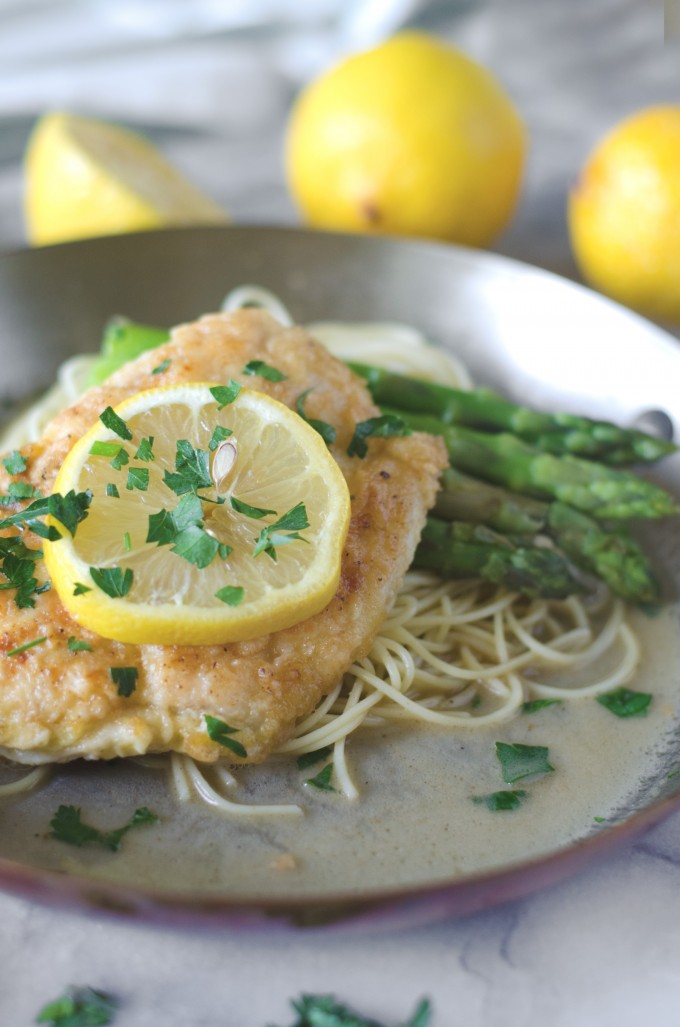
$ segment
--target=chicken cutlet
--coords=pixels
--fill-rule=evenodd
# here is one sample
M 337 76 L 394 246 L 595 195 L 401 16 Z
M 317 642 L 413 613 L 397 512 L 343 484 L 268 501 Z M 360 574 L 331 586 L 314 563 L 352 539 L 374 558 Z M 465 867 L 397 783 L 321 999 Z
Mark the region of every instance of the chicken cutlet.
M 343 554 L 340 583 L 334 598 L 320 613 L 292 627 L 246 642 L 207 646 L 129 645 L 98 637 L 69 617 L 54 588 L 35 596 L 35 608 L 17 608 L 12 589 L 0 590 L 0 652 L 3 656 L 40 637 L 46 641 L 3 660 L 0 682 L 0 748 L 19 762 L 67 761 L 78 757 L 100 759 L 175 751 L 209 763 L 225 755 L 225 749 L 208 737 L 204 715 L 217 717 L 236 729 L 249 763 L 261 762 L 292 735 L 296 723 L 333 689 L 352 662 L 367 654 L 407 571 L 447 458 L 440 440 L 424 434 L 370 440 L 365 460 L 349 457 L 346 451 L 357 423 L 378 414 L 364 383 L 300 328 L 284 328 L 263 311 L 244 310 L 229 314 L 209 315 L 173 330 L 169 343 L 131 362 L 55 417 L 39 440 L 23 448 L 27 468 L 11 480 L 27 482 L 48 496 L 60 467 L 72 445 L 94 424 L 103 410 L 144 389 L 193 381 L 228 382 L 231 378 L 250 388 L 254 381 L 242 372 L 249 360 L 262 360 L 286 374 L 284 381 L 257 380 L 257 388 L 293 408 L 304 391 L 306 416 L 330 422 L 337 432 L 331 451 L 346 479 L 352 499 L 351 523 Z M 129 697 L 120 696 L 110 674 L 110 667 L 137 667 L 136 688 Z M 89 644 L 92 650 L 70 651 L 66 644 L 71 636 Z M 42 583 L 46 576 L 42 561 L 36 561 L 35 577 Z M 2 471 L 0 492 L 7 493 L 10 478 Z M 169 361 L 161 377 L 152 371 Z M 38 548 L 41 540 L 27 535 L 28 542 Z

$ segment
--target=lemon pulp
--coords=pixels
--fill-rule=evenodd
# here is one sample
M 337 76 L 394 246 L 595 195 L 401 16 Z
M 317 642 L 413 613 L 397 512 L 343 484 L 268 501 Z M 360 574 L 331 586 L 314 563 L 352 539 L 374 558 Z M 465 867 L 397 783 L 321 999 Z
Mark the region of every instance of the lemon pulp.
M 349 522 L 349 496 L 345 479 L 319 435 L 291 410 L 266 395 L 243 389 L 232 403 L 220 409 L 208 383 L 195 383 L 148 390 L 128 399 L 114 409 L 134 437 L 124 440 L 100 420 L 70 451 L 55 481 L 55 493 L 92 491 L 91 509 L 72 536 L 61 526 L 62 539 L 44 544 L 46 566 L 62 601 L 75 619 L 100 635 L 123 642 L 145 644 L 214 644 L 245 640 L 289 627 L 326 607 L 338 586 L 343 545 Z M 151 539 L 150 518 L 194 504 L 193 533 L 161 544 Z M 210 477 L 209 484 L 199 488 L 186 466 L 178 472 L 178 446 L 184 439 Z M 132 583 L 125 595 L 111 595 L 97 583 L 100 570 L 132 574 Z M 297 532 L 275 525 L 301 503 L 309 526 Z M 258 538 L 269 528 L 272 545 L 255 555 Z M 129 461 L 115 470 L 111 453 L 122 447 Z M 193 535 L 202 549 L 202 561 L 215 550 L 206 566 L 197 561 Z M 103 442 L 110 448 L 103 455 L 96 452 Z M 185 555 L 172 549 L 179 543 Z

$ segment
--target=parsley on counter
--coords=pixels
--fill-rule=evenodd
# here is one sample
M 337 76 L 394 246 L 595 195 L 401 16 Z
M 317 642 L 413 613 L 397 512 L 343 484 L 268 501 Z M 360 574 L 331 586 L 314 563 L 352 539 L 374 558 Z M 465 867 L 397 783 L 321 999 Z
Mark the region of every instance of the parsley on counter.
M 520 708 L 523 714 L 532 714 L 539 711 L 554 705 L 561 705 L 563 700 L 557 699 L 538 699 L 536 700 L 524 702 Z
M 329 762 L 315 777 L 306 780 L 304 783 L 321 791 L 334 792 L 336 791 L 332 783 L 334 768 L 333 762 Z
M 135 827 L 152 824 L 158 822 L 158 817 L 146 807 L 136 809 L 129 821 L 121 827 L 110 831 L 102 831 L 82 821 L 81 808 L 61 804 L 50 822 L 51 837 L 66 844 L 82 847 L 91 844 L 96 844 L 115 852 L 119 850 L 124 835 Z
M 56 1027 L 105 1027 L 112 1024 L 118 1004 L 114 998 L 88 987 L 71 987 L 63 996 L 43 1006 L 36 1019 L 36 1023 L 46 1023 Z
M 47 641 L 47 636 L 42 636 L 26 643 L 11 650 L 6 653 L 6 657 L 12 657 L 20 654 Z
M 238 732 L 237 728 L 232 727 L 218 718 L 205 714 L 204 718 L 208 735 L 215 742 L 230 750 L 235 754 L 243 758 L 247 757 L 247 752 L 244 746 L 238 741 L 230 736 Z
M 548 760 L 549 749 L 544 746 L 531 746 L 518 743 L 510 743 L 496 742 L 496 754 L 502 769 L 503 778 L 506 783 L 513 783 L 518 780 L 535 775 L 548 773 L 555 770 Z
M 78 639 L 74 636 L 70 636 L 67 642 L 67 647 L 69 651 L 75 653 L 83 651 L 93 651 L 92 647 L 88 641 Z
M 647 715 L 653 696 L 647 693 L 638 692 L 621 687 L 610 692 L 597 696 L 597 702 L 612 713 L 621 718 Z
M 296 540 L 307 541 L 298 533 L 309 526 L 306 510 L 304 503 L 300 502 L 288 511 L 274 523 L 262 529 L 257 539 L 252 555 L 255 557 L 264 552 L 276 562 L 276 548 Z

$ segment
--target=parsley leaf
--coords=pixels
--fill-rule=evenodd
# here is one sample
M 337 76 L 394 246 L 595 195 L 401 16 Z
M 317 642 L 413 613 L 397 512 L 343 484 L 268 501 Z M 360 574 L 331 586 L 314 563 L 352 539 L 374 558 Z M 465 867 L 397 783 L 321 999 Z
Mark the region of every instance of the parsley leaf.
M 216 425 L 209 443 L 209 448 L 210 452 L 214 452 L 220 444 L 223 441 L 233 434 L 232 430 L 220 425 Z
M 96 440 L 92 445 L 89 451 L 89 455 L 109 457 L 116 457 L 118 453 L 122 448 L 118 442 Z
M 233 402 L 237 397 L 241 390 L 241 386 L 232 379 L 226 386 L 217 386 L 210 388 L 211 394 L 218 404 L 218 410 L 222 409 Z
M 70 636 L 67 642 L 67 646 L 68 650 L 74 653 L 84 651 L 93 651 L 92 647 L 89 642 L 83 640 L 79 640 L 74 636 Z
M 116 485 L 112 483 L 108 483 L 106 486 L 106 496 L 111 497 L 120 498 L 119 490 Z
M 153 369 L 151 373 L 154 375 L 158 375 L 163 373 L 170 367 L 171 363 L 171 358 L 166 358 L 164 361 Z
M 124 440 L 131 440 L 133 436 L 125 421 L 117 415 L 111 406 L 107 406 L 105 410 L 101 413 L 99 418 L 104 425 L 106 427 Z
M 276 548 L 287 544 L 295 540 L 306 541 L 298 532 L 309 526 L 306 510 L 304 503 L 300 502 L 288 511 L 276 522 L 262 529 L 257 539 L 252 555 L 255 557 L 264 552 L 276 561 Z
M 26 470 L 27 464 L 25 459 L 21 453 L 15 449 L 10 452 L 6 457 L 2 459 L 2 464 L 10 475 L 14 476 L 19 474 Z
M 112 851 L 118 851 L 124 836 L 128 831 L 137 826 L 156 823 L 159 818 L 146 807 L 137 808 L 127 823 L 119 828 L 104 832 L 82 821 L 81 809 L 74 806 L 60 805 L 50 823 L 51 830 L 50 835 L 59 841 L 79 847 L 91 844 L 98 844 Z
M 203 569 L 209 565 L 217 554 L 220 547 L 219 541 L 197 524 L 192 524 L 176 533 L 171 551 L 199 568 Z
M 44 592 L 50 587 L 49 582 L 39 585 L 35 573 L 36 562 L 42 555 L 42 550 L 28 548 L 19 536 L 14 535 L 0 538 L 0 571 L 7 580 L 0 584 L 0 590 L 15 589 L 14 601 L 17 608 L 35 608 L 35 595 Z
M 297 1000 L 291 1003 L 299 1018 L 291 1027 L 382 1027 L 377 1021 L 366 1018 L 336 1001 L 333 995 L 303 995 Z M 427 1027 L 430 1022 L 431 1008 L 429 1000 L 425 999 L 419 1003 L 411 1017 L 401 1027 Z
M 73 595 L 78 596 L 86 593 L 92 591 L 92 588 L 80 582 L 76 582 L 74 586 Z
M 135 690 L 139 672 L 136 667 L 109 667 L 110 676 L 117 689 L 118 695 L 127 698 L 131 696 Z
M 89 567 L 92 579 L 99 588 L 111 597 L 122 597 L 128 594 L 132 585 L 133 579 L 133 570 L 129 568 L 124 569 L 119 567 L 101 568 Z
M 141 439 L 139 446 L 135 455 L 135 458 L 147 462 L 156 460 L 153 451 L 154 436 L 148 436 Z
M 261 508 L 250 505 L 244 502 L 231 495 L 230 500 L 232 508 L 236 511 L 254 519 L 259 519 L 269 515 L 276 515 L 277 511 L 272 509 Z
M 164 484 L 179 496 L 202 489 L 213 487 L 213 483 L 210 473 L 210 460 L 208 451 L 194 448 L 187 439 L 176 441 L 175 472 L 165 471 L 163 477 Z
M 147 491 L 149 483 L 149 469 L 145 468 L 132 466 L 128 470 L 126 489 L 130 491 L 137 489 L 140 491 Z
M 8 486 L 8 490 L 7 501 L 14 502 L 41 497 L 40 490 L 28 483 L 22 482 L 10 482 Z
M 34 647 L 42 644 L 47 640 L 47 636 L 43 636 L 26 643 L 7 652 L 5 656 L 11 657 L 22 653 Z
M 71 534 L 75 536 L 77 525 L 87 517 L 92 498 L 92 492 L 89 490 L 78 493 L 72 490 L 63 496 L 58 493 L 51 494 L 48 498 L 48 513 L 63 525 Z M 32 508 L 30 507 L 23 513 L 28 514 Z
M 173 543 L 178 533 L 191 525 L 202 525 L 203 509 L 200 498 L 193 493 L 189 493 L 182 497 L 173 511 L 162 509 L 156 513 L 149 516 L 149 524 L 146 542 L 155 542 L 159 545 Z
M 637 716 L 646 716 L 653 698 L 651 694 L 639 692 L 621 687 L 596 697 L 598 702 L 612 713 L 621 718 Z
M 411 435 L 411 431 L 400 417 L 392 414 L 383 414 L 355 424 L 355 430 L 347 451 L 348 456 L 357 456 L 362 459 L 366 456 L 368 450 L 366 439 L 370 437 L 402 437 Z
M 306 780 L 305 784 L 323 791 L 334 792 L 336 791 L 332 784 L 332 780 L 334 768 L 333 762 L 329 762 L 315 777 Z
M 224 586 L 215 593 L 215 597 L 230 606 L 235 607 L 241 603 L 244 597 L 244 591 L 243 587 L 237 586 Z
M 296 402 L 296 409 L 299 416 L 322 437 L 326 445 L 330 447 L 336 440 L 336 429 L 330 424 L 322 420 L 307 417 L 304 411 L 304 402 L 312 389 L 308 389 L 299 396 Z
M 303 770 L 319 762 L 326 760 L 332 754 L 332 746 L 327 746 L 320 749 L 300 755 L 296 761 L 297 768 Z
M 487 795 L 470 797 L 472 802 L 478 805 L 484 805 L 489 811 L 507 811 L 517 809 L 528 794 L 525 790 L 502 790 Z
M 112 997 L 88 987 L 69 988 L 66 994 L 43 1007 L 36 1018 L 36 1023 L 48 1023 L 55 1027 L 106 1027 L 112 1023 L 118 1003 Z
M 276 368 L 261 360 L 251 360 L 243 367 L 243 373 L 247 375 L 258 375 L 273 383 L 287 380 L 288 376 Z
M 518 780 L 537 774 L 544 774 L 554 771 L 554 767 L 548 761 L 548 747 L 542 746 L 531 746 L 518 743 L 510 743 L 496 742 L 496 754 L 502 769 L 503 778 L 506 783 L 513 783 Z
M 538 699 L 536 700 L 528 701 L 523 703 L 520 709 L 523 714 L 531 714 L 554 705 L 561 705 L 563 700 L 557 699 Z
M 211 740 L 223 746 L 242 758 L 247 757 L 247 751 L 241 743 L 230 736 L 238 732 L 238 729 L 230 726 L 220 719 L 210 715 L 205 714 L 204 717 L 207 732 Z

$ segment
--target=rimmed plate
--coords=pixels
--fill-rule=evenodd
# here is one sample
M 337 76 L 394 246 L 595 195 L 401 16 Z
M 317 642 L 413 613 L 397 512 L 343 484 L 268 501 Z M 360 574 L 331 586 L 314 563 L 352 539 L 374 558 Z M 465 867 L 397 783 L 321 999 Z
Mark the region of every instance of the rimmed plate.
M 676 596 L 680 570 L 674 524 L 670 522 L 647 533 L 663 575 L 669 602 L 658 616 L 634 615 L 645 655 L 632 687 L 655 694 L 650 716 L 620 722 L 592 701 L 578 700 L 569 716 L 555 710 L 492 732 L 388 734 L 352 743 L 352 763 L 363 797 L 354 805 L 324 794 L 306 801 L 302 821 L 230 820 L 198 807 L 175 812 L 163 772 L 130 765 L 72 765 L 59 772 L 44 789 L 15 800 L 0 800 L 0 888 L 56 904 L 175 924 L 210 924 L 284 931 L 295 925 L 333 925 L 335 930 L 395 928 L 471 911 L 526 893 L 575 871 L 678 808 L 680 642 Z M 282 229 L 229 227 L 176 230 L 97 240 L 11 254 L 0 257 L 0 354 L 6 371 L 0 393 L 7 415 L 50 383 L 64 358 L 96 349 L 103 324 L 114 313 L 166 327 L 216 309 L 230 288 L 251 281 L 277 292 L 297 321 L 381 319 L 410 323 L 461 357 L 477 380 L 539 407 L 569 409 L 626 423 L 660 409 L 680 437 L 680 357 L 675 340 L 629 312 L 566 280 L 498 256 L 437 245 Z M 549 744 L 557 770 L 521 809 L 510 814 L 493 814 L 469 803 L 469 794 L 499 787 L 491 749 L 498 738 Z M 93 818 L 120 823 L 135 805 L 147 804 L 161 813 L 161 826 L 131 835 L 118 855 L 70 849 L 47 837 L 49 820 L 60 803 L 79 805 Z M 254 797 L 290 797 L 300 780 L 280 763 L 246 778 Z M 680 459 L 673 456 L 652 475 L 680 494 Z

